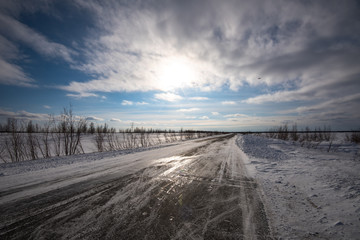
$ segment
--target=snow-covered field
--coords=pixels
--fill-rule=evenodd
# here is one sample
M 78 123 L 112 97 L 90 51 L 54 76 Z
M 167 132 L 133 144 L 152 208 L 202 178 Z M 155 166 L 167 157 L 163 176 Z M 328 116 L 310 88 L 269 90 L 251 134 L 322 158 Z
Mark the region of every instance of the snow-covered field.
M 266 138 L 252 135 L 243 135 L 237 139 L 238 145 L 246 155 L 246 165 L 250 173 L 261 185 L 265 199 L 269 217 L 272 223 L 274 234 L 284 239 L 360 239 L 360 149 L 358 144 L 346 144 L 338 140 L 339 147 L 336 148 L 336 152 L 327 152 L 328 144 L 324 143 L 322 148 L 314 149 L 303 148 L 293 142 Z
M 360 146 L 353 144 L 345 144 L 329 152 L 325 142 L 317 149 L 305 148 L 296 143 L 251 135 L 227 135 L 167 144 L 155 147 L 58 157 L 17 163 L 0 164 L 0 209 L 2 215 L 0 223 L 0 238 L 9 237 L 92 239 L 130 238 L 167 239 L 272 239 L 360 239 Z

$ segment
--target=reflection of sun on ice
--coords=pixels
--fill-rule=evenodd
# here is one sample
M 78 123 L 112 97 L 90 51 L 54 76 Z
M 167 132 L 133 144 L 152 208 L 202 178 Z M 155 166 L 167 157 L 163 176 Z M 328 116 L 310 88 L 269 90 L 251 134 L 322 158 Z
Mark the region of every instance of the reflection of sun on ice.
M 181 57 L 172 57 L 166 59 L 161 62 L 159 69 L 158 75 L 159 83 L 162 89 L 167 90 L 173 90 L 173 89 L 189 87 L 196 82 L 197 75 L 195 69 L 193 65 L 190 61 L 185 58 Z

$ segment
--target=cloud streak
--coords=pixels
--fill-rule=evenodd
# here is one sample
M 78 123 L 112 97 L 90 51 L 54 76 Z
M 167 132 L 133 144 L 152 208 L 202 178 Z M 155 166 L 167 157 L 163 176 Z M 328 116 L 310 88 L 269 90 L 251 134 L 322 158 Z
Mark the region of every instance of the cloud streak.
M 53 42 L 49 40 L 44 36 L 37 32 L 20 22 L 15 19 L 0 13 L 0 32 L 8 37 L 14 41 L 21 42 L 30 47 L 40 54 L 50 57 L 61 58 L 68 62 L 73 62 L 72 55 L 76 54 L 74 51 L 63 45 L 58 43 Z
M 93 116 L 89 116 L 85 118 L 87 121 L 104 121 L 104 119 L 102 118 L 97 117 Z
M 49 114 L 33 113 L 25 111 L 20 111 L 16 112 L 8 111 L 1 109 L 0 110 L 0 117 L 7 118 L 15 118 L 27 120 L 48 120 L 49 118 Z
M 178 109 L 177 112 L 191 112 L 198 111 L 201 109 L 197 108 L 189 108 L 187 109 Z
M 78 54 L 75 51 L 62 44 L 57 43 L 50 40 L 43 35 L 32 29 L 26 25 L 20 22 L 12 16 L 7 14 L 6 9 L 18 16 L 21 9 L 25 9 L 30 10 L 29 5 L 25 3 L 18 3 L 13 5 L 12 3 L 3 3 L 3 8 L 0 12 L 0 84 L 20 86 L 23 87 L 37 87 L 36 81 L 18 64 L 28 58 L 19 49 L 18 45 L 22 44 L 32 49 L 40 55 L 56 59 L 61 59 L 69 63 L 74 63 L 73 56 Z
M 135 104 L 132 102 L 133 101 L 123 100 L 121 104 L 124 106 L 131 105 Z
M 159 93 L 154 95 L 154 97 L 157 99 L 166 101 L 171 102 L 180 101 L 178 100 L 184 99 L 181 96 L 173 93 Z
M 224 105 L 234 105 L 237 103 L 234 101 L 222 101 L 221 104 Z

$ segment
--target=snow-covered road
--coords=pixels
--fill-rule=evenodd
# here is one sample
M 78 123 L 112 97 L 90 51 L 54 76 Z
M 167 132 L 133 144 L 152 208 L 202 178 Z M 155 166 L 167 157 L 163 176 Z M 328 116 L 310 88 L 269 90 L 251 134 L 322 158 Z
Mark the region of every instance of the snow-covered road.
M 227 135 L 198 140 L 188 141 L 153 149 L 129 153 L 119 152 L 96 153 L 46 160 L 33 161 L 14 165 L 9 164 L 2 166 L 0 193 L 0 238 L 5 239 L 23 238 L 38 239 L 107 239 L 272 239 L 263 203 L 258 190 L 258 183 L 248 175 L 242 158 L 244 154 L 236 144 L 236 135 Z

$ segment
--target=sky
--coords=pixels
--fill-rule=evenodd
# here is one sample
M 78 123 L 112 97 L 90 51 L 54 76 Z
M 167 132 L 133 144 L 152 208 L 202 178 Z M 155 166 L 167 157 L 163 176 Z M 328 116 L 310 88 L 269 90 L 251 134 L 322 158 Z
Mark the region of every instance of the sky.
M 330 126 L 334 130 L 360 129 L 360 1 L 345 0 L 293 1 L 223 0 L 137 0 L 131 1 L 57 0 L 1 0 L 0 5 L 0 124 L 5 122 L 8 117 L 42 122 L 48 119 L 49 114 L 57 115 L 70 106 L 75 114 L 97 124 L 106 124 L 118 128 L 127 128 L 133 123 L 138 127 L 169 129 L 192 129 L 230 131 L 265 130 L 283 124 L 314 127 Z

